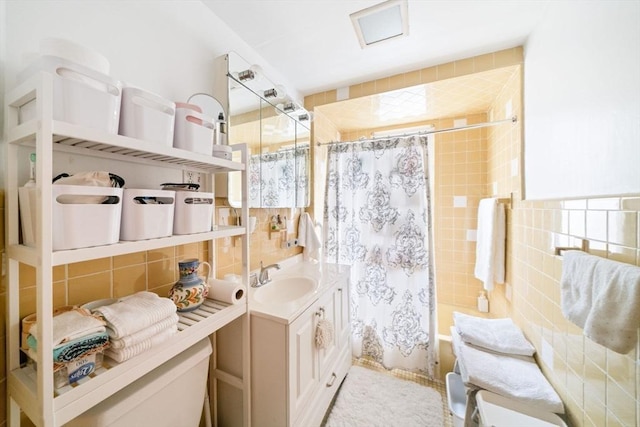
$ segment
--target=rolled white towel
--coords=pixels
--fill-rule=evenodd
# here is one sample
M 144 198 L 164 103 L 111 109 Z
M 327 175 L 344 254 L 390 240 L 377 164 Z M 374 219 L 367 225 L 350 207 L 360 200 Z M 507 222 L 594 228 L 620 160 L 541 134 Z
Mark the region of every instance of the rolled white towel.
M 468 315 L 458 312 L 453 312 L 455 328 L 464 342 L 470 344 L 496 352 L 500 353 L 531 356 L 535 353 L 535 348 L 526 338 L 519 327 L 510 318 L 488 319 Z
M 124 298 L 118 302 L 113 304 L 97 308 L 94 312 L 103 316 L 107 323 L 107 331 L 110 337 L 116 339 L 131 335 L 152 325 L 166 318 L 176 312 L 176 307 L 172 300 L 168 298 L 160 297 L 154 293 L 143 291 Z
M 328 348 L 333 341 L 334 335 L 334 328 L 333 323 L 325 319 L 321 319 L 318 323 L 316 329 L 315 335 L 315 339 L 316 347 L 320 349 Z
M 55 347 L 63 343 L 79 338 L 97 333 L 104 332 L 106 323 L 102 320 L 92 315 L 90 311 L 82 308 L 76 308 L 72 310 L 64 312 L 53 317 L 52 321 L 53 325 L 53 339 L 52 346 Z M 29 329 L 29 334 L 33 335 L 39 341 L 37 333 L 37 322 L 31 325 Z
M 174 325 L 158 333 L 150 338 L 132 346 L 116 349 L 109 348 L 105 351 L 105 355 L 120 363 L 125 361 L 145 351 L 166 341 L 177 332 L 177 325 Z
M 128 335 L 118 339 L 111 339 L 110 344 L 112 349 L 119 349 L 127 347 L 132 347 L 149 339 L 161 332 L 177 324 L 179 320 L 179 316 L 175 313 L 168 317 L 154 324 L 131 335 Z

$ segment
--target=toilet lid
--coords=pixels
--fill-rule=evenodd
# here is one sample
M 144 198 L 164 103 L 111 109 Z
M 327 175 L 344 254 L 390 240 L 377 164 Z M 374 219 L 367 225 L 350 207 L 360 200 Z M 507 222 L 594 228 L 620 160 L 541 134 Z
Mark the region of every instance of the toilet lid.
M 477 406 L 481 421 L 481 425 L 497 427 L 528 426 L 526 427 L 566 427 L 565 423 L 558 415 L 547 412 L 537 412 L 521 403 L 487 391 L 482 389 L 476 395 Z

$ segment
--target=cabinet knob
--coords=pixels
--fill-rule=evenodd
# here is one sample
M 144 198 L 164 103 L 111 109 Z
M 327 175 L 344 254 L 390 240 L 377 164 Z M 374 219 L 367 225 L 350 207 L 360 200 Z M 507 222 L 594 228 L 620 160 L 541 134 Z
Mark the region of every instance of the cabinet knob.
M 323 307 L 320 307 L 316 313 L 316 316 L 323 317 L 325 311 Z
M 342 289 L 341 287 L 336 289 L 340 292 L 344 291 L 343 290 L 343 288 Z
M 326 383 L 326 387 L 332 387 L 337 377 L 335 373 L 332 373 L 331 378 L 327 384 Z

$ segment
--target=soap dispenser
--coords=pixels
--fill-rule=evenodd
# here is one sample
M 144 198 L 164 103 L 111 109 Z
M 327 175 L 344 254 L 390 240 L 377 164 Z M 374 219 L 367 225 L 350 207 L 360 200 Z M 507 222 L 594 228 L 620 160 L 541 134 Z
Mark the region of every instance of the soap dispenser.
M 489 311 L 489 302 L 485 291 L 481 291 L 477 299 L 478 311 L 484 313 L 488 313 Z

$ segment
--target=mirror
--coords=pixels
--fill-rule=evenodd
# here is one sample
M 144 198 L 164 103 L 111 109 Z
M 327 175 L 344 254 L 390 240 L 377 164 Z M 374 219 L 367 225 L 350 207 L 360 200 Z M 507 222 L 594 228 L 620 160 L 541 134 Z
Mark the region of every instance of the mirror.
M 233 52 L 216 60 L 226 60 L 225 77 L 227 81 L 226 90 L 228 94 L 228 136 L 229 144 L 247 143 L 249 150 L 248 176 L 249 182 L 248 208 L 285 208 L 308 207 L 310 200 L 310 164 L 310 114 L 283 96 L 283 89 L 274 85 L 263 75 L 258 67 L 252 66 Z M 229 203 L 233 208 L 242 206 L 240 173 L 229 173 L 227 183 L 222 176 L 222 185 L 226 184 L 226 188 L 217 187 L 217 196 L 221 197 L 226 192 Z M 275 97 L 265 91 L 275 88 L 278 93 Z M 253 72 L 252 78 L 245 77 Z M 217 75 L 221 70 L 219 66 Z

